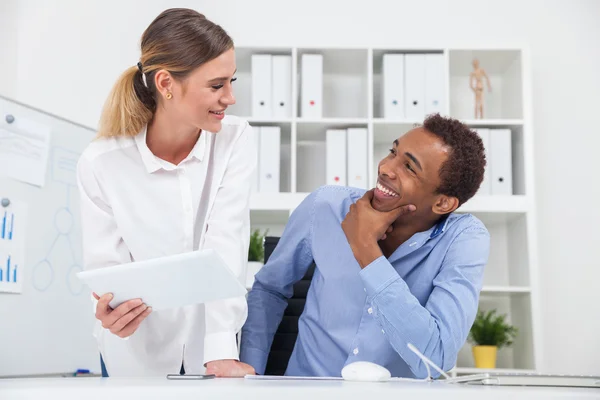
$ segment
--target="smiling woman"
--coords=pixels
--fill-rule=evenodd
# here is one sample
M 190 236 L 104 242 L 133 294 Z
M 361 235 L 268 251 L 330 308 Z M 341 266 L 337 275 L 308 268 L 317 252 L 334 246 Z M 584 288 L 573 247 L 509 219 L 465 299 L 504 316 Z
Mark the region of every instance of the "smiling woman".
M 208 248 L 215 250 L 240 280 L 245 274 L 249 241 L 249 209 L 250 183 L 255 172 L 256 152 L 247 150 L 255 145 L 252 130 L 246 121 L 225 116 L 226 109 L 235 103 L 232 84 L 235 80 L 236 65 L 233 42 L 225 30 L 192 9 L 169 9 L 160 14 L 142 34 L 140 62 L 125 71 L 116 83 L 104 106 L 97 139 L 86 148 L 78 163 L 78 183 L 80 189 L 85 269 L 99 268 Z M 103 361 L 110 376 L 163 376 L 177 372 L 223 376 L 241 376 L 253 373 L 253 368 L 238 361 L 236 336 L 245 321 L 247 306 L 243 297 L 154 312 L 140 299 L 132 299 L 113 309 L 109 307 L 111 293 L 95 294 L 97 325 L 95 331 Z
M 233 50 L 233 41 L 221 27 L 206 19 L 203 15 L 189 9 L 171 9 L 160 14 L 146 30 L 142 36 L 140 62 L 125 71 L 115 85 L 107 101 L 101 119 L 99 137 L 120 136 L 134 136 L 147 124 L 160 109 L 168 106 L 177 111 L 176 115 L 208 120 L 213 126 L 218 127 L 208 117 L 207 113 L 213 111 L 218 120 L 222 119 L 224 109 L 235 102 L 230 86 L 235 70 L 235 58 Z M 225 96 L 216 93 L 225 88 L 227 92 Z M 164 104 L 164 100 L 172 100 L 173 106 Z M 195 115 L 199 108 L 203 108 L 201 115 Z M 224 97 L 223 103 L 219 104 L 219 97 Z

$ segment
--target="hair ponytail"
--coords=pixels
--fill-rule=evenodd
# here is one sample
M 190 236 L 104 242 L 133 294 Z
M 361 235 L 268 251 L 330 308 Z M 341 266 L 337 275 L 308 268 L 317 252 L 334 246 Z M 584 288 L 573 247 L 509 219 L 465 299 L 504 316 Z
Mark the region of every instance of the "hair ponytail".
M 120 76 L 111 91 L 105 103 L 100 120 L 99 127 L 98 137 L 103 138 L 119 136 L 136 136 L 141 130 L 152 118 L 155 107 L 153 96 L 145 86 L 142 80 L 142 75 L 140 71 L 137 67 L 130 67 Z

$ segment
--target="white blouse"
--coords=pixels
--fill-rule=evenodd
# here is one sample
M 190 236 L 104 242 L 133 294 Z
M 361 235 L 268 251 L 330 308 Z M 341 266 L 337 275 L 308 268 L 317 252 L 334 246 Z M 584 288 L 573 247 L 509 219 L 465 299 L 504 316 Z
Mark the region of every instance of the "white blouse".
M 178 166 L 153 156 L 146 143 L 146 128 L 133 138 L 96 139 L 84 151 L 78 163 L 78 182 L 80 190 L 83 238 L 84 269 L 93 269 L 207 248 L 214 249 L 224 260 L 241 282 L 245 282 L 250 231 L 249 204 L 251 182 L 256 170 L 256 151 L 252 129 L 246 121 L 228 116 L 223 120 L 221 131 L 217 133 L 203 132 L 189 155 Z M 142 323 L 136 332 L 125 341 L 102 327 L 100 321 L 96 322 L 94 333 L 110 376 L 164 376 L 169 373 L 178 373 L 183 362 L 187 374 L 204 374 L 206 362 L 221 359 L 239 359 L 236 337 L 247 317 L 247 305 L 244 297 L 175 309 L 153 311 Z

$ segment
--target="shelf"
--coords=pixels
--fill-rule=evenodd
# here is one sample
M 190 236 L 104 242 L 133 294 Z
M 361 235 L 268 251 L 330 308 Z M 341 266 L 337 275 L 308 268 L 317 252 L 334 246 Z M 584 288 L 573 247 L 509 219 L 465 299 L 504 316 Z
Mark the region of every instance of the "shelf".
M 297 53 L 297 82 L 299 101 L 297 109 L 297 116 L 304 115 L 302 103 L 302 60 L 304 54 L 319 54 L 323 55 L 322 115 L 326 117 L 352 117 L 356 116 L 367 117 L 368 113 L 368 65 L 369 61 L 367 49 L 337 49 L 315 48 L 298 48 Z
M 415 122 L 401 121 L 390 122 L 386 121 L 387 122 L 380 122 L 374 123 L 373 130 L 374 154 L 373 161 L 375 165 L 383 158 L 387 156 L 389 149 L 392 145 L 393 141 L 397 139 L 409 131 L 415 128 Z
M 497 213 L 501 214 L 514 213 L 524 213 L 528 211 L 528 197 L 516 195 L 514 196 L 475 196 L 461 207 L 458 212 L 481 213 Z M 290 210 L 296 208 L 305 197 L 310 194 L 307 192 L 300 192 L 296 193 L 255 193 L 251 195 L 250 208 L 254 210 Z
M 293 123 L 291 118 L 283 119 L 267 118 L 245 117 L 241 117 L 241 119 L 245 120 L 251 124 L 289 124 Z
M 370 121 L 365 118 L 320 118 L 316 119 L 304 118 L 298 118 L 296 121 L 300 124 L 366 124 Z
M 468 201 L 461 206 L 457 211 L 459 212 L 482 213 L 524 213 L 530 210 L 530 202 L 528 196 L 524 195 L 500 196 L 493 196 L 475 195 Z
M 485 311 L 496 310 L 497 316 L 506 315 L 506 322 L 516 327 L 518 331 L 511 346 L 504 347 L 498 350 L 496 365 L 497 369 L 510 370 L 522 370 L 539 368 L 535 361 L 534 344 L 535 340 L 533 330 L 533 312 L 530 293 L 500 295 L 496 294 L 479 296 L 478 311 Z M 475 368 L 473 352 L 473 344 L 470 340 L 461 347 L 457 357 L 456 365 L 463 368 Z M 508 285 L 514 287 L 519 285 L 513 285 Z M 505 265 L 510 267 L 510 263 Z
M 418 126 L 422 125 L 424 121 L 416 120 L 375 118 L 373 119 L 374 141 L 377 144 L 384 144 L 387 146 L 401 135 Z M 518 119 L 486 119 L 482 120 L 460 120 L 471 128 L 506 128 L 511 129 L 518 136 L 522 131 L 523 121 Z
M 294 209 L 304 200 L 308 193 L 252 193 L 250 200 L 250 209 L 258 211 L 289 211 Z
M 238 117 L 251 123 L 273 123 L 280 124 L 296 122 L 303 123 L 344 124 L 342 123 L 359 124 L 365 124 L 372 122 L 376 125 L 405 125 L 414 126 L 422 124 L 424 120 L 377 118 L 370 119 L 366 118 L 320 118 L 316 119 L 304 118 L 298 118 L 294 119 L 290 118 L 279 119 L 273 118 L 260 118 L 249 116 L 240 116 Z M 525 123 L 520 119 L 484 119 L 480 120 L 472 119 L 463 119 L 462 122 L 472 127 L 516 127 L 521 126 Z
M 402 125 L 414 125 L 421 124 L 424 122 L 421 120 L 415 120 L 401 119 L 379 118 L 373 118 L 373 123 L 377 125 L 380 124 Z
M 334 118 L 330 119 L 320 119 L 314 120 L 298 119 L 297 130 L 297 142 L 310 141 L 322 141 L 325 145 L 326 133 L 326 129 L 345 129 L 355 127 L 367 127 L 368 121 L 367 119 L 355 119 Z
M 238 79 L 233 83 L 233 87 L 236 103 L 228 108 L 228 112 L 233 115 L 239 116 L 252 114 L 252 73 L 251 60 L 253 54 L 260 54 L 283 55 L 292 56 L 292 47 L 276 47 L 267 46 L 263 47 L 236 47 L 235 51 L 236 55 L 236 61 L 237 71 L 235 75 Z
M 366 79 L 368 60 L 368 53 L 366 48 L 333 48 L 311 47 L 301 47 L 297 49 L 298 55 L 298 71 L 300 74 L 302 54 L 321 54 L 323 57 L 323 75 L 345 74 L 356 75 L 365 75 Z
M 539 319 L 536 279 L 538 275 L 535 222 L 531 214 L 535 209 L 535 187 L 531 178 L 533 163 L 534 136 L 527 111 L 531 106 L 525 86 L 530 84 L 529 71 L 523 69 L 526 60 L 521 49 L 509 48 L 395 48 L 366 46 L 362 47 L 272 47 L 236 48 L 239 80 L 234 84 L 237 104 L 229 109 L 233 115 L 243 116 L 254 126 L 280 126 L 282 130 L 281 193 L 253 193 L 250 202 L 251 226 L 263 230 L 268 229 L 269 235 L 279 236 L 284 230 L 290 215 L 308 195 L 326 182 L 326 129 L 368 128 L 368 138 L 366 150 L 371 186 L 375 180 L 378 162 L 387 156 L 393 141 L 424 122 L 420 116 L 409 114 L 412 118 L 385 118 L 381 109 L 382 93 L 382 62 L 384 53 L 437 53 L 443 55 L 444 85 L 442 114 L 459 120 L 480 134 L 488 143 L 507 133 L 497 130 L 510 129 L 510 171 L 505 167 L 501 176 L 511 180 L 509 195 L 490 195 L 491 190 L 482 190 L 458 209 L 457 213 L 471 213 L 485 224 L 490 236 L 490 254 L 485 268 L 478 309 L 485 310 L 495 309 L 520 330 L 512 346 L 499 350 L 496 369 L 475 369 L 471 344 L 466 342 L 461 348 L 453 374 L 475 374 L 485 372 L 532 372 L 542 364 L 539 352 L 540 329 L 535 325 Z M 251 57 L 253 53 L 292 55 L 292 114 L 276 118 L 256 118 L 251 114 Z M 322 113 L 302 118 L 302 54 L 323 54 Z M 475 119 L 474 95 L 469 86 L 469 74 L 473 71 L 473 58 L 478 59 L 490 78 L 492 91 L 485 90 L 484 119 Z M 491 157 L 488 152 L 488 180 L 492 169 Z M 497 172 L 493 179 L 500 179 Z
M 457 367 L 450 371 L 451 375 L 452 373 L 464 375 L 469 374 L 494 373 L 511 373 L 515 374 L 536 373 L 536 371 L 531 369 L 518 369 L 498 368 L 494 369 L 472 368 L 465 368 Z
M 474 119 L 464 119 L 460 121 L 471 127 L 518 127 L 523 125 L 523 120 L 519 119 L 480 119 L 482 120 Z
M 483 286 L 481 293 L 483 295 L 526 295 L 531 293 L 531 288 L 526 286 Z
M 529 198 L 524 195 L 500 196 L 488 196 L 476 195 L 459 208 L 455 213 L 470 213 L 482 221 L 489 230 L 496 226 L 502 227 L 524 218 L 526 214 L 531 208 L 529 205 Z
M 291 162 L 292 154 L 292 132 L 291 134 L 292 126 L 288 123 L 251 122 L 257 143 L 261 143 L 261 132 L 260 127 L 273 126 L 280 128 L 280 145 L 279 149 L 280 155 L 279 176 L 279 192 L 271 194 L 277 195 L 281 193 L 288 193 L 291 191 L 292 171 L 292 166 Z M 257 164 L 257 180 L 260 173 L 260 163 Z M 260 154 L 260 144 L 257 150 Z
M 469 119 L 474 117 L 475 96 L 470 87 L 470 74 L 474 68 L 472 63 L 475 58 L 480 61 L 480 67 L 487 72 L 491 85 L 491 92 L 488 91 L 487 83 L 483 78 L 484 90 L 483 94 L 484 108 L 484 117 L 494 119 L 518 119 L 523 117 L 522 69 L 521 50 L 449 50 L 450 90 L 450 114 L 456 117 Z
M 428 114 L 432 113 L 436 110 L 442 113 L 447 113 L 447 102 L 446 98 L 447 88 L 447 62 L 445 51 L 439 48 L 427 49 L 416 48 L 408 49 L 378 48 L 373 48 L 372 53 L 372 102 L 373 116 L 378 117 L 384 117 L 385 114 L 384 109 L 384 56 L 387 54 L 399 54 L 405 56 L 403 62 L 404 68 L 395 72 L 405 76 L 397 77 L 407 82 L 411 81 L 415 82 L 421 79 L 424 85 L 427 80 L 425 74 L 432 74 L 429 78 L 430 83 L 435 81 L 440 90 L 437 107 L 423 109 L 423 117 Z M 407 58 L 417 54 L 421 54 L 425 69 L 425 73 L 412 75 L 415 72 L 407 72 Z M 410 91 L 405 87 L 400 89 L 395 96 L 405 97 L 401 102 L 400 107 L 404 106 L 406 109 L 410 101 L 406 97 L 410 95 Z M 436 55 L 437 62 L 427 67 L 428 63 L 426 60 L 430 55 Z M 397 66 L 387 72 L 389 73 L 396 70 Z M 423 104 L 427 103 L 426 99 L 423 97 Z M 438 86 L 443 84 L 443 89 Z M 422 120 L 417 122 L 422 124 Z

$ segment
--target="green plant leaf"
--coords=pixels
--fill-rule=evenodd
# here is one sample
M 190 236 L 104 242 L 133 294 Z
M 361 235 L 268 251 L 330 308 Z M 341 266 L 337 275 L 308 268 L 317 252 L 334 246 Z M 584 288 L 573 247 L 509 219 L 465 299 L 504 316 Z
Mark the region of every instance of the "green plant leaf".
M 251 233 L 250 240 L 248 256 L 248 261 L 263 262 L 264 258 L 264 237 L 267 235 L 268 231 L 267 229 L 261 236 L 260 230 L 256 229 Z
M 487 312 L 479 311 L 469 333 L 469 341 L 477 345 L 484 345 L 497 346 L 499 349 L 503 347 L 512 345 L 518 333 L 518 329 L 505 321 L 507 315 L 496 315 L 496 310 L 491 310 Z

